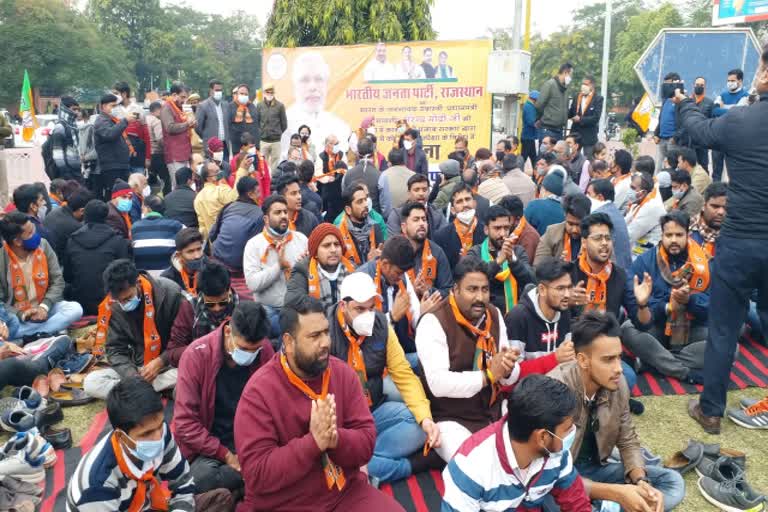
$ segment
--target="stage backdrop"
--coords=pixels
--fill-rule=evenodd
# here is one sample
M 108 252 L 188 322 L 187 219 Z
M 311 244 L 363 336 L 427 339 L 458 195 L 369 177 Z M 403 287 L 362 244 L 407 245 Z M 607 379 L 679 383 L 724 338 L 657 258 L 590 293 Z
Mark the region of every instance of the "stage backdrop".
M 378 150 L 386 155 L 392 147 L 396 134 L 396 121 L 403 118 L 420 131 L 424 149 L 433 165 L 446 158 L 453 149 L 455 136 L 466 134 L 471 152 L 480 147 L 489 147 L 490 140 L 492 97 L 486 92 L 487 62 L 493 43 L 489 40 L 468 40 L 373 44 L 335 47 L 271 48 L 263 50 L 263 86 L 274 84 L 276 97 L 286 105 L 289 128 L 283 135 L 284 148 L 288 143 L 288 137 L 303 124 L 310 126 L 317 151 L 321 152 L 326 135 L 337 135 L 342 149 L 347 149 L 350 135 L 359 128 L 364 118 L 374 115 Z

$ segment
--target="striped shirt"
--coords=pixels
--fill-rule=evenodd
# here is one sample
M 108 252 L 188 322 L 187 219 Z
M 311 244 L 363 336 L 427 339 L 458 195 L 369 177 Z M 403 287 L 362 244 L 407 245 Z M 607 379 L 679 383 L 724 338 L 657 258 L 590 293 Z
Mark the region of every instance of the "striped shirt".
M 546 495 L 551 494 L 562 512 L 591 512 L 591 505 L 584 489 L 581 479 L 575 469 L 569 452 L 555 453 L 548 457 L 535 459 L 524 473 L 518 466 L 511 443 L 505 417 L 471 436 L 460 448 L 443 472 L 445 487 L 441 512 L 463 512 L 521 510 L 530 511 L 541 510 Z
M 163 217 L 155 213 L 149 213 L 147 217 L 134 223 L 131 230 L 134 258 L 137 270 L 150 271 L 163 271 L 171 265 L 171 257 L 176 250 L 175 241 L 176 234 L 183 228 L 182 224 L 176 220 Z
M 130 505 L 137 487 L 137 482 L 125 476 L 120 469 L 111 443 L 112 431 L 101 439 L 80 461 L 73 477 L 69 483 L 67 495 L 67 512 L 100 512 L 108 510 L 126 511 Z M 194 498 L 195 486 L 188 464 L 182 456 L 170 431 L 166 426 L 164 432 L 165 446 L 162 459 L 158 458 L 156 474 L 158 480 L 168 482 L 172 496 L 169 503 L 169 512 L 191 512 L 195 510 Z M 152 464 L 142 462 L 141 468 L 134 465 L 128 456 L 126 462 L 130 470 L 138 476 L 151 468 Z M 150 493 L 146 493 L 146 501 L 141 512 L 150 510 Z

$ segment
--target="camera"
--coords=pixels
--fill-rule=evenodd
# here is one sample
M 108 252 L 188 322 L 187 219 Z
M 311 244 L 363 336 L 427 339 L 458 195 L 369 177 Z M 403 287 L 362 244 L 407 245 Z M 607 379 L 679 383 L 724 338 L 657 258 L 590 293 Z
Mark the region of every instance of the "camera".
M 662 83 L 662 95 L 661 93 L 663 99 L 669 99 L 675 97 L 675 90 L 679 89 L 682 94 L 685 94 L 685 85 L 683 81 L 676 82 Z

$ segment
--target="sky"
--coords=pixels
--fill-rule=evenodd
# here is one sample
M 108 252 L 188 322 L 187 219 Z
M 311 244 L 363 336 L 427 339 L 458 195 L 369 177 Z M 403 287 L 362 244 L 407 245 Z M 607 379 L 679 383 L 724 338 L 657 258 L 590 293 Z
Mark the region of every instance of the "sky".
M 432 12 L 433 26 L 438 33 L 438 40 L 472 39 L 488 35 L 488 28 L 504 28 L 513 26 L 513 1 L 487 0 L 436 0 Z M 597 2 L 599 0 L 532 0 L 532 31 L 542 33 L 545 37 L 570 22 L 572 10 Z M 247 2 L 240 0 L 187 0 L 183 2 L 174 0 L 164 0 L 164 4 L 185 4 L 199 11 L 226 14 L 241 9 L 258 17 L 262 27 L 266 24 L 273 0 L 251 0 Z

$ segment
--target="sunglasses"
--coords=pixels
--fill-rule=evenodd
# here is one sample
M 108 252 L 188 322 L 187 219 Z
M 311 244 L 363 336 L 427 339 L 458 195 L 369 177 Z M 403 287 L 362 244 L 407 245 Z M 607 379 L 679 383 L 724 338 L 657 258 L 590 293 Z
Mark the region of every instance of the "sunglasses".
M 231 293 L 230 293 L 227 299 L 222 301 L 204 301 L 205 306 L 210 308 L 218 306 L 219 307 L 227 307 L 231 302 L 232 298 Z
M 589 418 L 588 418 L 590 429 L 593 433 L 599 432 L 600 426 L 599 418 L 597 416 L 597 403 L 594 401 L 589 401 L 587 405 L 588 405 L 589 409 Z

